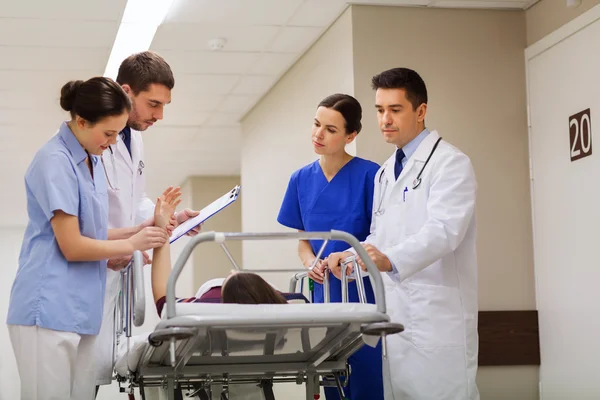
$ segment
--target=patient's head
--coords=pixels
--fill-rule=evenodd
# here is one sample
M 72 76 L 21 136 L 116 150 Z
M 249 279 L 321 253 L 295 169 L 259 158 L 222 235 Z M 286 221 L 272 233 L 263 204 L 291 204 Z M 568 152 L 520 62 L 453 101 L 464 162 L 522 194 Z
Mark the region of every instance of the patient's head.
M 242 272 L 238 273 L 232 273 L 224 282 L 221 289 L 222 303 L 251 304 L 283 304 L 287 303 L 286 299 L 259 275 L 253 273 Z

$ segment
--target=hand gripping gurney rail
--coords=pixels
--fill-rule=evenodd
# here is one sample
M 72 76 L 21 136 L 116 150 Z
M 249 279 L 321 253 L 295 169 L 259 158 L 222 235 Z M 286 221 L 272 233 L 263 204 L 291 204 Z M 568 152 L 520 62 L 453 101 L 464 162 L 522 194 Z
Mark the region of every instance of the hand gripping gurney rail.
M 355 237 L 343 231 L 326 232 L 272 233 L 202 233 L 191 239 L 176 262 L 168 278 L 166 304 L 161 320 L 139 349 L 137 356 L 133 357 L 129 348 L 126 356 L 126 371 L 117 369 L 117 378 L 123 391 L 130 393 L 138 386 L 144 399 L 144 388 L 160 386 L 167 389 L 168 399 L 180 398 L 182 389 L 196 393 L 202 399 L 212 399 L 212 386 L 219 385 L 223 388 L 220 399 L 227 399 L 227 388 L 237 384 L 254 383 L 261 387 L 267 400 L 273 399 L 272 384 L 280 382 L 293 382 L 306 385 L 306 400 L 319 399 L 320 385 L 331 385 L 330 380 L 321 380 L 322 377 L 334 377 L 335 386 L 341 391 L 341 377 L 348 373 L 347 359 L 364 345 L 363 336 L 376 338 L 403 331 L 403 325 L 390 322 L 386 310 L 383 282 L 379 272 Z M 325 240 L 317 255 L 318 260 L 329 240 L 341 240 L 352 246 L 365 262 L 375 293 L 376 304 L 366 304 L 360 269 L 353 260 L 346 260 L 343 266 L 353 262 L 355 267 L 360 303 L 347 303 L 348 280 L 345 274 L 342 281 L 342 303 L 329 303 L 328 284 L 324 285 L 326 304 L 266 304 L 262 305 L 234 304 L 177 303 L 175 295 L 176 282 L 193 249 L 200 243 L 211 241 L 219 242 L 235 268 L 240 269 L 225 246 L 225 241 L 240 240 L 278 240 L 282 239 L 308 240 L 318 239 Z M 129 341 L 132 325 L 139 326 L 144 322 L 144 291 L 141 254 L 135 253 L 133 264 L 124 271 L 117 327 L 118 339 L 124 333 Z M 304 272 L 294 274 L 290 282 L 290 292 L 295 292 L 300 281 L 300 291 L 306 276 Z M 329 271 L 325 272 L 325 284 L 329 278 Z M 385 358 L 385 339 L 382 352 Z

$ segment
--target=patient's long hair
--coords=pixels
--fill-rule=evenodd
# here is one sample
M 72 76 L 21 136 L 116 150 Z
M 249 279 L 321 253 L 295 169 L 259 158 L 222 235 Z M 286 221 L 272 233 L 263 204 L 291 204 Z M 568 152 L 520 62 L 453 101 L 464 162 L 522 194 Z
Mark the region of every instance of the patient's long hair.
M 287 302 L 285 298 L 260 276 L 256 274 L 243 272 L 234 274 L 229 277 L 221 289 L 222 303 L 251 304 L 286 304 Z

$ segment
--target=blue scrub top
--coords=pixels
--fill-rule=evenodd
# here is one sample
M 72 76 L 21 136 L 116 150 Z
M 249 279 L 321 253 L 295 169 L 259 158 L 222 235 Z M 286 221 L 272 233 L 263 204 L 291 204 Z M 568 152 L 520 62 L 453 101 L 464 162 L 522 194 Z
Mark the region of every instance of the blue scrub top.
M 11 291 L 7 322 L 12 325 L 37 326 L 48 329 L 85 334 L 98 334 L 102 320 L 107 264 L 106 260 L 86 262 L 70 262 L 65 259 L 57 243 L 50 221 L 56 210 L 61 210 L 67 214 L 77 216 L 81 234 L 92 239 L 107 240 L 108 230 L 108 199 L 106 179 L 99 157 L 90 155 L 93 168 L 93 179 L 85 160 L 88 155 L 73 134 L 67 124 L 63 123 L 56 134 L 36 154 L 25 175 L 25 182 L 29 220 L 25 233 L 19 259 L 19 268 Z
M 344 231 L 353 235 L 360 241 L 364 241 L 370 232 L 375 176 L 379 168 L 378 164 L 355 156 L 328 182 L 317 160 L 293 173 L 283 200 L 277 220 L 280 224 L 295 229 L 306 231 L 329 231 L 333 229 Z M 334 252 L 339 252 L 348 249 L 349 245 L 342 241 L 330 241 L 322 254 L 323 258 Z M 337 302 L 341 301 L 341 282 L 332 275 L 330 282 L 331 301 Z M 374 304 L 374 295 L 368 276 L 364 281 L 368 301 Z M 349 301 L 358 302 L 355 282 L 349 284 Z M 315 283 L 315 302 L 323 302 L 322 285 Z M 324 241 L 311 239 L 310 244 L 316 255 Z

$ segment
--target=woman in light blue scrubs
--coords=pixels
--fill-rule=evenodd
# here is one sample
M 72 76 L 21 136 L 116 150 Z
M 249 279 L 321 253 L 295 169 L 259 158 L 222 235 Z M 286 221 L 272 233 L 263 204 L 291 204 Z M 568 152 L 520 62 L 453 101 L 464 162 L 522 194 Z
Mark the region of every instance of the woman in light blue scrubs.
M 118 133 L 125 127 L 131 107 L 129 98 L 119 85 L 107 78 L 93 78 L 87 81 L 72 81 L 62 87 L 60 103 L 63 109 L 70 112 L 72 118 L 60 126 L 58 132 L 36 154 L 25 175 L 28 214 L 29 218 L 20 254 L 18 271 L 11 291 L 7 322 L 21 380 L 21 399 L 93 399 L 95 386 L 94 363 L 94 340 L 100 329 L 108 258 L 129 255 L 136 250 L 145 250 L 162 245 L 169 239 L 166 230 L 155 227 L 142 229 L 138 227 L 107 231 L 108 208 L 107 183 L 100 156 L 109 145 L 115 143 Z
M 361 130 L 362 109 L 358 101 L 350 95 L 335 94 L 326 98 L 318 105 L 312 128 L 312 143 L 315 153 L 320 156 L 318 160 L 303 167 L 292 174 L 278 217 L 278 222 L 285 226 L 302 231 L 328 231 L 335 229 L 351 233 L 360 241 L 364 241 L 370 232 L 375 174 L 380 167 L 375 163 L 346 153 L 345 146 L 353 141 Z M 376 348 L 365 346 L 349 359 L 351 370 L 348 386 L 344 389 L 346 398 L 354 400 L 364 399 L 383 400 L 382 364 L 380 343 Z M 308 268 L 312 265 L 323 241 L 300 241 L 298 251 L 302 264 Z M 323 267 L 320 259 L 309 275 L 314 281 L 314 302 L 323 302 Z M 341 282 L 331 274 L 330 285 L 330 301 L 341 302 Z M 345 251 L 349 244 L 339 241 L 330 241 L 322 254 L 323 259 L 333 252 Z M 367 276 L 364 285 L 368 303 L 375 303 L 374 295 L 370 280 Z M 355 281 L 349 283 L 348 298 L 351 302 L 359 302 Z M 339 399 L 337 388 L 326 387 L 324 392 L 328 400 Z

